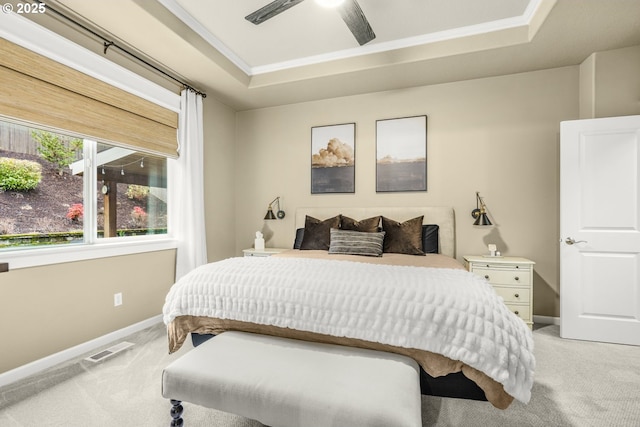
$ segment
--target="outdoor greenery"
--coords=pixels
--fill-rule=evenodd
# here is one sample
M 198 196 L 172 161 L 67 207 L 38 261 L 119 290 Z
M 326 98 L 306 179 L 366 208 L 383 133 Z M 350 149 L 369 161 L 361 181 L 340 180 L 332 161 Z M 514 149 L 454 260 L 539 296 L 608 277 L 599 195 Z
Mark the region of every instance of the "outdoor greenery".
M 50 245 L 56 245 L 82 242 L 84 231 L 65 231 L 63 232 L 37 233 L 30 233 L 6 235 L 0 234 L 0 249 L 12 247 L 26 247 Z M 118 230 L 118 237 L 145 235 L 154 234 L 167 234 L 167 228 L 147 228 L 143 229 L 122 229 Z M 99 238 L 105 237 L 103 231 L 99 229 L 98 234 Z
M 140 228 L 144 226 L 146 224 L 147 214 L 144 210 L 144 209 L 138 206 L 135 206 L 130 214 L 133 221 L 136 226 Z
M 84 243 L 84 210 L 86 181 L 82 173 L 73 173 L 68 167 L 83 158 L 83 148 L 97 151 L 96 142 L 86 143 L 78 138 L 0 121 L 0 251 L 11 248 Z M 91 233 L 100 238 L 113 236 L 104 236 L 104 223 L 115 216 L 116 228 L 115 235 L 119 237 L 167 234 L 166 221 L 166 204 L 162 190 L 156 194 L 149 186 L 129 184 L 127 175 L 111 188 L 117 202 L 109 206 L 116 211 L 105 212 L 105 200 L 99 189 L 101 185 L 95 182 L 90 186 L 99 187 L 92 191 L 88 201 L 93 203 Z M 104 144 L 99 146 L 107 150 L 112 147 Z M 155 174 L 149 168 L 144 171 Z
M 16 191 L 20 192 L 34 190 L 38 185 L 42 178 L 42 174 L 41 165 L 36 162 L 25 160 L 21 160 L 10 158 L 0 157 L 0 190 L 7 191 Z
M 77 222 L 84 214 L 83 204 L 77 203 L 69 207 L 66 217 L 71 220 Z
M 46 131 L 32 131 L 32 137 L 38 144 L 37 151 L 44 159 L 56 165 L 60 174 L 62 174 L 63 170 L 76 160 L 76 154 L 78 150 L 82 149 L 82 140 L 77 138 L 69 138 Z
M 150 190 L 148 186 L 144 186 L 132 184 L 127 187 L 126 195 L 129 199 L 142 201 L 149 195 Z

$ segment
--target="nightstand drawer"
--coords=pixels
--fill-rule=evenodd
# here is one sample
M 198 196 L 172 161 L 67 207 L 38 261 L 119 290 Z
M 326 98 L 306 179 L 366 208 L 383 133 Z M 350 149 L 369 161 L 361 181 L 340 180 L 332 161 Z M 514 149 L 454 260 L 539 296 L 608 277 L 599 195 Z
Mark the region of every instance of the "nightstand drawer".
M 531 320 L 531 311 L 530 306 L 526 305 L 522 305 L 506 304 L 506 305 L 509 309 L 511 311 L 526 322 L 530 322 Z
M 244 257 L 268 257 L 272 255 L 272 253 L 262 252 L 244 252 Z
M 245 257 L 267 257 L 289 250 L 284 248 L 266 248 L 259 250 L 252 248 L 250 249 L 244 249 L 242 252 Z
M 511 287 L 493 286 L 497 294 L 502 297 L 505 303 L 523 303 L 528 304 L 530 301 L 530 288 L 526 287 Z
M 473 273 L 485 278 L 492 284 L 503 285 L 529 285 L 531 275 L 529 270 L 508 269 L 500 270 L 473 266 Z
M 533 324 L 533 271 L 534 262 L 523 257 L 509 257 L 491 258 L 484 256 L 466 255 L 464 259 L 468 270 L 488 281 L 510 310 L 515 313 L 532 328 Z

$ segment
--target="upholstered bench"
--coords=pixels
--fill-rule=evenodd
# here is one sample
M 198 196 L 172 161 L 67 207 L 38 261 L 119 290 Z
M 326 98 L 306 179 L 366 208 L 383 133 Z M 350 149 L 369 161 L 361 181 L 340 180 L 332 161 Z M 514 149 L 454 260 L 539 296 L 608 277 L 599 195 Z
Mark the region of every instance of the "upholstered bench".
M 164 369 L 162 381 L 162 395 L 171 400 L 171 426 L 182 426 L 183 401 L 243 416 L 274 427 L 422 427 L 419 369 L 415 361 L 404 356 L 384 352 L 317 343 L 239 332 L 225 332 L 196 347 Z

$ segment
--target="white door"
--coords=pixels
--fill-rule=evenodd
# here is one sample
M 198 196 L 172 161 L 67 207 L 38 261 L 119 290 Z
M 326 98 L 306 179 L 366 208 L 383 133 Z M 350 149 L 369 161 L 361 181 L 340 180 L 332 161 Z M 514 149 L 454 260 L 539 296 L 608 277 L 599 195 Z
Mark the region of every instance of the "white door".
M 560 253 L 560 291 L 561 337 L 585 340 L 640 345 L 640 115 L 611 118 L 561 122 Z

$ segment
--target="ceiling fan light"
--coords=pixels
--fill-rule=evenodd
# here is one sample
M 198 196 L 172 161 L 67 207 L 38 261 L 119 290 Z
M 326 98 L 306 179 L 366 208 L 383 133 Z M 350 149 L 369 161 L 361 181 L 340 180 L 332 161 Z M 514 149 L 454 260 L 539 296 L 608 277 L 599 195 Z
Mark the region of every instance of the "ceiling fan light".
M 334 8 L 339 6 L 345 1 L 343 0 L 315 0 L 317 4 L 323 7 L 330 8 Z

